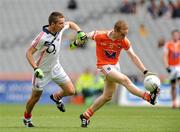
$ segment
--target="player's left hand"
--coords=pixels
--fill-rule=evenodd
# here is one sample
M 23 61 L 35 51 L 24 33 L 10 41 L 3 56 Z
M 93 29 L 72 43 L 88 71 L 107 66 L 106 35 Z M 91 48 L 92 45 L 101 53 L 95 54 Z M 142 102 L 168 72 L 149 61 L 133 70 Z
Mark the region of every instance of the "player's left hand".
M 78 31 L 77 34 L 76 38 L 77 42 L 77 45 L 81 45 L 86 43 L 88 40 L 87 35 L 82 31 Z
M 155 73 L 151 72 L 147 70 L 146 70 L 143 72 L 145 77 L 151 75 L 158 75 Z

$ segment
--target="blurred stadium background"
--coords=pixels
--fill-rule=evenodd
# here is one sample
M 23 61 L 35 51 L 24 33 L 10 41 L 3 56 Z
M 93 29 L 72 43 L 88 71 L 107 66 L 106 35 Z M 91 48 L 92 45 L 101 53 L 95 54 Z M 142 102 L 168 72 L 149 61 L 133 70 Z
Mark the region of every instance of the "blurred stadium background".
M 31 80 L 31 75 L 32 69 L 29 65 L 25 57 L 25 53 L 33 38 L 41 31 L 41 27 L 47 23 L 47 18 L 52 11 L 59 11 L 64 13 L 66 17 L 66 20 L 72 20 L 79 24 L 85 32 L 86 32 L 98 29 L 111 29 L 114 23 L 119 19 L 124 19 L 129 25 L 129 32 L 128 36 L 136 53 L 138 54 L 148 69 L 157 73 L 161 77 L 162 82 L 166 82 L 167 76 L 162 60 L 162 47 L 158 45 L 161 38 L 166 40 L 170 38 L 170 34 L 173 29 L 180 29 L 180 18 L 171 18 L 167 13 L 161 16 L 157 15 L 153 17 L 148 11 L 150 4 L 150 0 L 146 0 L 142 4 L 140 0 L 132 1 L 134 0 L 127 1 L 119 0 L 76 0 L 78 6 L 74 9 L 67 8 L 70 1 L 64 0 L 30 0 L 26 1 L 22 0 L 1 0 L 1 33 L 0 54 L 1 58 L 0 73 L 0 80 L 2 80 L 0 89 L 1 93 L 9 87 L 13 87 L 16 83 L 11 83 L 8 81 L 27 81 Z M 86 67 L 90 67 L 91 69 L 95 69 L 95 46 L 94 42 L 89 42 L 85 48 L 72 51 L 69 50 L 69 44 L 75 35 L 72 31 L 66 31 L 63 38 L 60 61 L 66 71 L 74 81 L 77 79 L 78 75 L 82 73 Z M 134 82 L 142 82 L 143 77 L 137 68 L 133 65 L 124 52 L 122 52 L 120 61 L 122 72 L 128 75 Z M 31 87 L 30 83 L 19 83 L 23 85 L 19 88 L 20 92 L 23 87 L 26 92 L 26 86 Z M 125 5 L 125 1 L 131 6 L 126 6 L 127 11 L 122 10 Z M 168 1 L 164 0 L 164 1 L 168 10 Z M 155 2 L 159 5 L 160 0 Z M 10 98 L 14 98 L 15 95 L 13 94 Z M 174 4 L 176 4 L 176 0 L 173 0 Z M 17 88 L 11 92 L 16 92 Z M 17 97 L 21 98 L 19 94 Z M 27 93 L 31 93 L 28 90 Z
M 25 56 L 26 51 L 34 37 L 41 31 L 41 27 L 48 23 L 47 18 L 52 11 L 59 11 L 64 13 L 67 20 L 71 20 L 76 22 L 86 32 L 99 29 L 111 29 L 115 22 L 120 19 L 125 20 L 129 26 L 129 32 L 128 36 L 136 53 L 137 53 L 144 63 L 146 67 L 152 71 L 157 73 L 161 79 L 162 85 L 161 94 L 159 98 L 159 106 L 171 106 L 170 88 L 168 82 L 168 76 L 165 70 L 162 59 L 162 52 L 163 42 L 169 39 L 171 35 L 171 31 L 174 29 L 180 29 L 180 16 L 170 11 L 169 0 L 162 0 L 165 4 L 165 8 L 162 13 L 156 12 L 155 14 L 151 14 L 148 10 L 151 4 L 149 0 L 144 0 L 144 4 L 141 0 L 75 0 L 77 7 L 69 6 L 72 1 L 70 0 L 0 0 L 0 13 L 1 11 L 0 20 L 1 29 L 0 31 L 1 35 L 0 40 L 0 107 L 6 108 L 6 104 L 18 103 L 24 105 L 28 98 L 31 92 L 31 81 L 32 69 L 28 63 Z M 80 74 L 88 67 L 95 71 L 95 45 L 93 41 L 89 41 L 87 45 L 83 48 L 71 51 L 69 49 L 69 44 L 75 35 L 75 32 L 70 31 L 66 31 L 63 37 L 60 57 L 60 61 L 63 67 L 72 79 L 74 83 Z M 143 76 L 127 57 L 126 53 L 122 51 L 120 63 L 122 72 L 129 76 L 134 83 L 140 87 L 143 88 L 142 82 Z M 115 94 L 114 102 L 120 105 L 133 106 L 148 105 L 131 95 L 125 90 L 122 89 Z M 40 103 L 52 103 L 49 99 L 49 94 L 58 89 L 54 84 L 49 84 L 49 88 L 46 89 Z M 72 102 L 70 98 L 64 99 L 67 103 Z M 179 1 L 177 0 L 171 0 L 176 5 Z M 155 1 L 159 8 L 160 0 Z M 178 6 L 178 12 L 180 9 Z

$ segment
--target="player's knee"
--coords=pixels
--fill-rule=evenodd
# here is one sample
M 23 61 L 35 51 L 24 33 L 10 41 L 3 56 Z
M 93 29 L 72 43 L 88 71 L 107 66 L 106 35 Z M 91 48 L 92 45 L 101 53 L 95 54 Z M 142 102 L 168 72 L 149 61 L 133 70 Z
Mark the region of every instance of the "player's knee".
M 125 76 L 122 80 L 122 84 L 127 85 L 131 83 L 130 80 L 126 77 Z
M 70 89 L 67 91 L 67 95 L 70 95 L 68 96 L 73 95 L 75 94 L 75 90 L 74 89 Z

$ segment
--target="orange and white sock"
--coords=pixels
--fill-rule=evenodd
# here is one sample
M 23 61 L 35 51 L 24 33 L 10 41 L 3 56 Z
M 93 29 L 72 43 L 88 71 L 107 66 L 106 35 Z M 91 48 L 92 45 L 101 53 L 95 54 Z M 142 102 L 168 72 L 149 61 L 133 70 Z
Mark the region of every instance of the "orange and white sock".
M 92 109 L 90 108 L 88 108 L 83 114 L 83 116 L 87 119 L 89 119 L 94 113 Z
M 149 93 L 145 92 L 144 93 L 142 98 L 147 101 L 148 101 L 149 103 L 151 98 Z

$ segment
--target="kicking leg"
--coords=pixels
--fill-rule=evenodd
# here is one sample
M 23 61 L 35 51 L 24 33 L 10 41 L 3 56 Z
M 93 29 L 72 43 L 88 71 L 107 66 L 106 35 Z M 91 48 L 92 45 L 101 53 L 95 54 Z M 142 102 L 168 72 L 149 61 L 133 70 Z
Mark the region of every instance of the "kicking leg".
M 123 86 L 127 88 L 128 91 L 135 95 L 139 97 L 143 97 L 144 93 L 145 92 L 141 90 L 135 86 L 127 76 L 117 71 L 113 70 L 113 71 L 109 73 L 107 77 L 112 80 L 113 80 L 118 83 L 123 85 Z
M 145 92 L 134 85 L 129 78 L 125 75 L 115 70 L 113 70 L 107 75 L 107 79 L 108 78 L 118 83 L 123 85 L 126 89 L 127 88 L 128 91 L 137 96 L 140 97 L 149 102 L 153 105 L 156 103 L 157 96 L 159 92 L 158 90 L 160 89 L 158 88 L 151 93 L 150 94 L 146 92 Z

